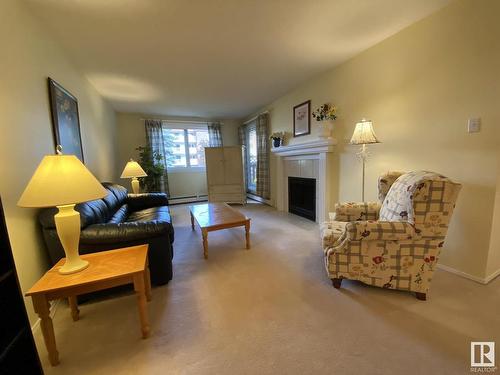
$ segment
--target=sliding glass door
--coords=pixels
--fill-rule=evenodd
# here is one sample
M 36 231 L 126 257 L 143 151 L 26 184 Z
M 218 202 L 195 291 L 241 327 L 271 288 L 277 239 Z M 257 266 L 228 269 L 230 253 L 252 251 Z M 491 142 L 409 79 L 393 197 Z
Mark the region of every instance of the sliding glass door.
M 246 145 L 247 175 L 247 188 L 249 193 L 256 194 L 257 174 L 257 140 L 256 127 L 255 122 L 248 125 L 245 130 L 246 132 Z

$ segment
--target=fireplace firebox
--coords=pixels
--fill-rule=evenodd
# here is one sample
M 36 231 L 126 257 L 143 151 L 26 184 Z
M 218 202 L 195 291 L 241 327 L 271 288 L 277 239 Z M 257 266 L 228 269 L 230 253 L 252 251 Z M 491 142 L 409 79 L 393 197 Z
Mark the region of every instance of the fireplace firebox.
M 288 192 L 289 212 L 314 221 L 316 220 L 316 179 L 310 178 L 288 177 Z

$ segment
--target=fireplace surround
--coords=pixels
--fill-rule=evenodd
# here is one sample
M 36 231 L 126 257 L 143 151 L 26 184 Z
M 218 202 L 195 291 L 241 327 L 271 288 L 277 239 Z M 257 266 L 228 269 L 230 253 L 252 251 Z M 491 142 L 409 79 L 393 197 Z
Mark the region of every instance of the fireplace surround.
M 333 208 L 333 202 L 338 201 L 338 192 L 336 183 L 338 163 L 334 152 L 336 144 L 335 139 L 322 139 L 274 148 L 270 151 L 276 156 L 276 180 L 275 197 L 277 210 L 289 212 L 288 177 L 297 177 L 315 179 L 315 201 L 316 205 L 315 210 L 315 221 L 318 223 L 328 220 L 328 214 Z

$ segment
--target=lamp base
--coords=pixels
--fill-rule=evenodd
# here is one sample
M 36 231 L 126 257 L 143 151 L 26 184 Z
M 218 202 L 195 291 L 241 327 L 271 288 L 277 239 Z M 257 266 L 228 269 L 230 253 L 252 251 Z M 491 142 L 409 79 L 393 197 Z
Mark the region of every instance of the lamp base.
M 77 260 L 70 263 L 67 260 L 65 263 L 58 271 L 60 274 L 71 274 L 76 273 L 85 269 L 89 266 L 89 262 L 80 258 L 77 259 Z
M 131 181 L 132 189 L 132 190 L 134 194 L 139 194 L 140 192 L 140 185 L 139 180 L 135 177 L 133 177 Z
M 81 259 L 78 252 L 78 247 L 80 235 L 80 213 L 74 210 L 75 204 L 58 206 L 59 212 L 54 217 L 57 233 L 60 240 L 66 256 L 65 263 L 59 270 L 59 273 L 64 274 L 69 274 L 78 272 L 88 267 L 88 261 Z

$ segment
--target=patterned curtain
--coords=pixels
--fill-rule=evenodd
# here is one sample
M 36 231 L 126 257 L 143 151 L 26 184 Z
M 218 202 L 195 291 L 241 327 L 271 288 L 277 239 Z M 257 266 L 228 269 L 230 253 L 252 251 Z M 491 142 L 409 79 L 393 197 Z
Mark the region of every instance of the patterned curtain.
M 243 146 L 246 146 L 246 125 L 241 125 L 238 129 L 239 140 L 239 144 Z
M 257 141 L 257 182 L 256 191 L 258 196 L 265 199 L 270 199 L 270 178 L 269 155 L 269 141 L 268 114 L 260 114 L 257 119 L 256 129 Z
M 169 196 L 169 189 L 167 169 L 166 155 L 166 151 L 164 143 L 162 120 L 145 120 L 146 140 L 153 153 L 158 152 L 162 157 L 161 163 L 162 162 L 164 166 L 164 174 L 155 178 L 151 176 L 149 192 L 161 192 L 165 193 Z
M 217 122 L 211 122 L 213 123 L 208 123 L 209 145 L 209 147 L 222 147 L 223 143 L 221 131 L 221 124 Z

